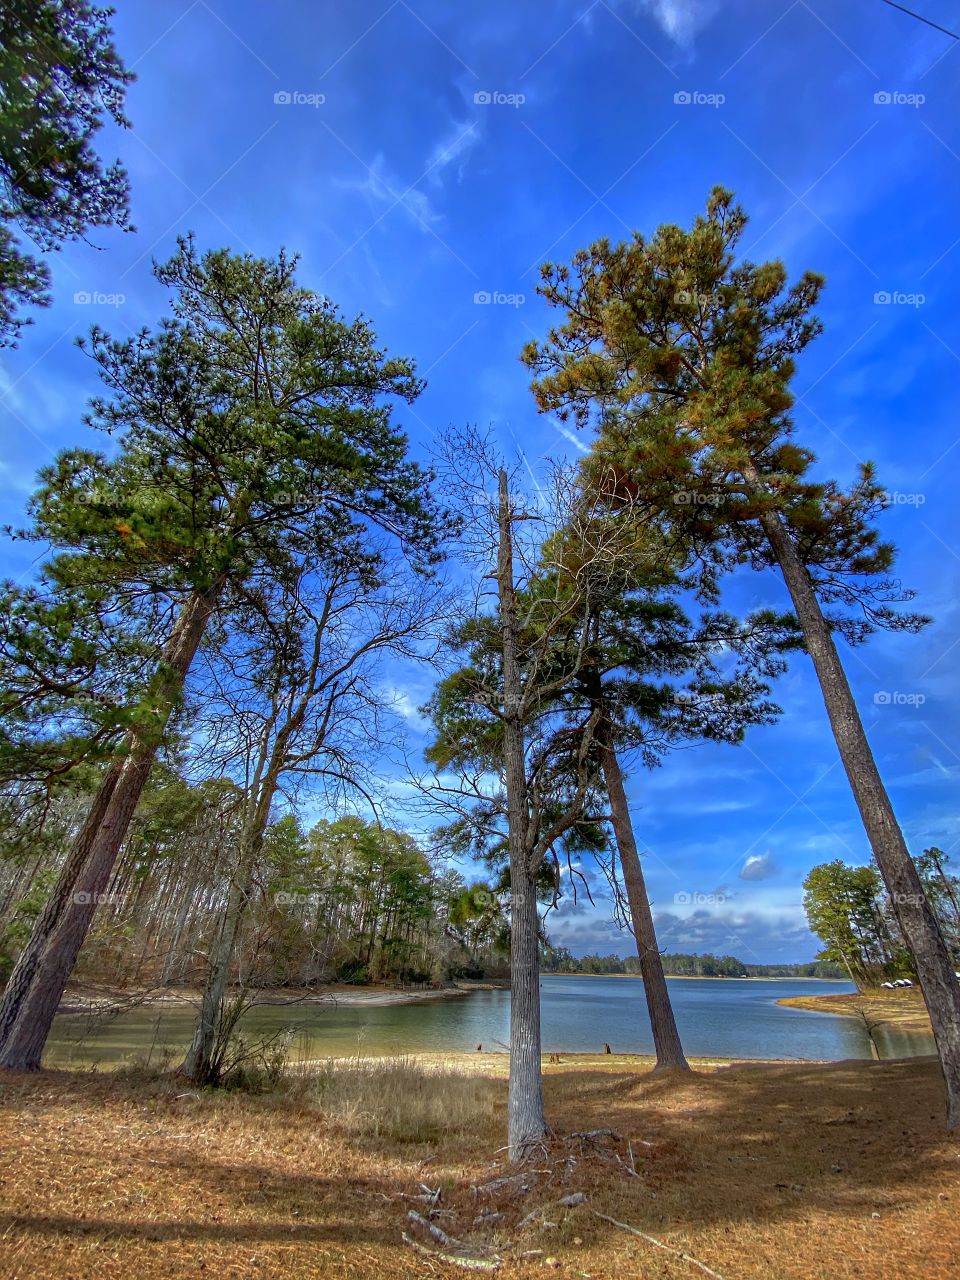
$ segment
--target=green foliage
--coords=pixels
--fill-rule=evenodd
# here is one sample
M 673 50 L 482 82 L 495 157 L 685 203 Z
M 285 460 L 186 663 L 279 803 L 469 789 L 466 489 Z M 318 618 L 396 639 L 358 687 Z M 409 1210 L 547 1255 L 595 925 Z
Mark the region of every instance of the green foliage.
M 889 900 L 884 898 L 879 873 L 871 866 L 850 866 L 836 860 L 813 867 L 804 882 L 804 906 L 810 928 L 824 944 L 819 958 L 841 966 L 859 988 L 876 985 L 882 980 L 904 976 L 913 972 L 909 954 L 904 944 Z
M 418 572 L 430 573 L 445 524 L 430 495 L 431 476 L 407 458 L 405 437 L 392 423 L 390 398 L 414 399 L 420 388 L 410 362 L 387 357 L 365 320 L 345 321 L 330 300 L 296 286 L 295 261 L 282 253 L 273 261 L 220 251 L 199 255 L 189 238 L 156 274 L 174 291 L 171 317 L 156 330 L 118 341 L 94 328 L 88 348 L 106 389 L 93 403 L 87 421 L 113 438 L 111 456 L 86 449 L 69 449 L 41 472 L 41 486 L 31 501 L 32 524 L 18 535 L 54 547 L 37 588 L 7 590 L 8 613 L 0 631 L 0 673 L 5 677 L 0 709 L 0 779 L 107 755 L 131 729 L 144 740 L 162 735 L 182 696 L 182 680 L 171 680 L 158 658 L 182 603 L 194 593 L 210 593 L 214 602 L 213 640 L 222 640 L 244 615 L 265 617 L 283 591 L 298 593 L 306 571 L 347 562 L 358 581 L 372 587 L 382 564 L 384 536 L 397 543 Z
M 34 921 L 41 911 L 55 877 L 51 871 L 41 871 L 32 880 L 26 893 L 15 905 L 0 929 L 0 982 L 5 982 L 11 973 L 20 950 L 29 937 Z
M 892 608 L 910 597 L 891 576 L 894 548 L 880 539 L 873 522 L 887 499 L 868 463 L 850 488 L 811 478 L 814 454 L 793 439 L 791 383 L 795 358 L 821 330 L 814 311 L 824 280 L 810 271 L 790 286 L 783 263 L 738 262 L 735 255 L 748 218 L 729 192 L 717 187 L 689 231 L 666 224 L 648 240 L 639 233 L 620 245 L 601 240 L 576 254 L 571 265 L 544 265 L 540 293 L 564 318 L 542 341 L 528 344 L 522 358 L 534 373 L 533 390 L 539 408 L 596 428 L 598 435 L 583 468 L 588 483 L 613 511 L 626 507 L 658 523 L 698 577 L 701 592 L 715 594 L 718 573 L 744 561 L 761 568 L 773 563 L 760 518 L 777 511 L 784 519 L 824 603 L 837 607 L 830 621 L 853 643 L 877 627 L 916 629 L 926 620 Z
M 90 588 L 57 589 L 42 581 L 38 586 L 22 587 L 7 583 L 0 591 L 0 785 L 16 781 L 49 791 L 73 768 L 107 758 L 131 723 L 131 705 L 145 679 L 144 667 L 155 656 L 157 640 L 152 636 L 149 620 L 105 608 L 102 594 Z
M 19 313 L 22 306 L 48 304 L 49 270 L 44 261 L 25 251 L 13 228 L 25 234 L 44 254 L 56 249 L 65 241 L 82 238 L 90 228 L 114 225 L 129 230 L 129 195 L 127 174 L 118 161 L 105 167 L 93 147 L 95 136 L 107 119 L 125 127 L 124 96 L 133 74 L 125 69 L 113 45 L 109 21 L 113 11 L 78 0 L 6 0 L 0 11 L 0 345 L 13 343 L 26 320 Z

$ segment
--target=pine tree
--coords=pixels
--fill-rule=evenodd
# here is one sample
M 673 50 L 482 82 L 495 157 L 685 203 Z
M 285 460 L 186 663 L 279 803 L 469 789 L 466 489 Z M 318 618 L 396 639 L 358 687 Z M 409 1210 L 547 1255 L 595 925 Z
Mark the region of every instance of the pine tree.
M 213 620 L 223 627 L 246 597 L 254 573 L 294 582 L 302 558 L 336 548 L 374 526 L 396 538 L 423 572 L 437 560 L 438 516 L 429 493 L 429 475 L 407 458 L 407 440 L 392 422 L 389 398 L 411 401 L 421 389 L 410 362 L 387 358 L 364 319 L 346 323 L 330 300 L 296 286 L 294 258 L 266 260 L 219 251 L 199 256 L 191 240 L 183 240 L 175 257 L 155 270 L 159 280 L 173 290 L 172 315 L 158 330 L 117 342 L 95 328 L 88 346 L 106 388 L 89 413 L 89 424 L 115 437 L 117 452 L 110 458 L 85 451 L 69 451 L 44 473 L 29 534 L 57 549 L 49 570 L 66 588 L 92 588 L 162 617 L 167 633 L 155 668 L 128 712 L 124 749 L 110 766 L 58 880 L 0 1002 L 0 1065 L 22 1069 L 37 1068 L 49 1026 L 108 878 L 201 643 Z
M 736 263 L 736 249 L 747 220 L 729 192 L 717 188 L 690 231 L 664 225 L 648 242 L 637 232 L 629 243 L 599 242 L 576 255 L 571 266 L 544 266 L 541 293 L 565 318 L 542 343 L 530 343 L 522 357 L 535 374 L 533 389 L 539 407 L 599 428 L 586 471 L 613 507 L 625 500 L 638 504 L 690 553 L 704 591 L 716 591 L 717 574 L 741 562 L 781 572 L 818 678 L 832 730 L 876 860 L 911 951 L 936 1037 L 947 1093 L 948 1128 L 960 1126 L 960 991 L 950 958 L 880 776 L 833 637 L 858 644 L 879 627 L 914 631 L 926 620 L 894 608 L 908 596 L 891 576 L 894 548 L 881 541 L 873 523 L 886 498 L 868 464 L 848 492 L 835 482 L 810 479 L 813 453 L 795 441 L 790 387 L 795 358 L 820 330 L 813 312 L 823 280 L 811 272 L 789 287 L 782 263 Z
M 129 178 L 119 161 L 105 167 L 94 149 L 93 139 L 107 119 L 125 128 L 124 100 L 127 87 L 134 77 L 124 66 L 113 45 L 109 21 L 114 11 L 79 0 L 6 0 L 0 11 L 0 346 L 13 344 L 26 320 L 18 312 L 23 305 L 48 305 L 50 274 L 46 262 L 24 250 L 13 228 L 23 233 L 45 254 L 67 241 L 81 239 L 90 228 L 115 225 L 129 230 Z

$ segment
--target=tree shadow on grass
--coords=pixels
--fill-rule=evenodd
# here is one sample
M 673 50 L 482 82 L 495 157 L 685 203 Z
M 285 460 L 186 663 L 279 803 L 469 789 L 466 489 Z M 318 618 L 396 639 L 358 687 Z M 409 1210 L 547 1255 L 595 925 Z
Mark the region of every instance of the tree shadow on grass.
M 935 1059 L 876 1063 L 862 1062 L 798 1065 L 741 1064 L 711 1072 L 666 1076 L 580 1072 L 558 1073 L 546 1079 L 549 1118 L 558 1131 L 584 1128 L 584 1116 L 599 1117 L 631 1144 L 639 1178 L 627 1178 L 617 1191 L 649 1219 L 701 1225 L 745 1220 L 774 1221 L 840 1211 L 867 1218 L 887 1205 L 927 1195 L 936 1198 L 946 1177 L 956 1191 L 959 1145 L 945 1135 L 943 1084 Z

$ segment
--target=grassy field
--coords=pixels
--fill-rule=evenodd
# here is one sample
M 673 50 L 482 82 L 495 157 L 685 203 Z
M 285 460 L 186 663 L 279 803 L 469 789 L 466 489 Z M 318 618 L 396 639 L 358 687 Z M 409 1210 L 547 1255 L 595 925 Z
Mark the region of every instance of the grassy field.
M 689 1078 L 652 1078 L 640 1059 L 567 1057 L 545 1065 L 547 1106 L 554 1136 L 517 1181 L 496 1185 L 510 1171 L 504 1164 L 505 1059 L 465 1054 L 455 1061 L 336 1063 L 290 1080 L 271 1093 L 198 1092 L 167 1076 L 52 1073 L 5 1079 L 0 1087 L 0 1276 L 26 1280 L 275 1277 L 388 1278 L 474 1274 L 436 1256 L 467 1251 L 506 1278 L 556 1273 L 573 1277 L 723 1277 L 936 1280 L 960 1273 L 960 1145 L 942 1134 L 942 1092 L 935 1062 L 710 1066 L 703 1062 Z M 433 1224 L 458 1242 L 455 1248 L 439 1245 L 407 1216 L 433 1210 Z M 613 1135 L 570 1136 L 590 1129 L 613 1129 Z M 559 1202 L 577 1192 L 587 1199 L 571 1207 Z

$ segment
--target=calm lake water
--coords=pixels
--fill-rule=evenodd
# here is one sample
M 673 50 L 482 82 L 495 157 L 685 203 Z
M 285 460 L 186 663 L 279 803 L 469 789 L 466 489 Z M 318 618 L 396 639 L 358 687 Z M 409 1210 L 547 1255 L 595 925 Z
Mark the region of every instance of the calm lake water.
M 686 1053 L 694 1056 L 813 1059 L 870 1058 L 869 1037 L 856 1019 L 778 1006 L 781 997 L 854 991 L 850 983 L 814 980 L 671 979 L 671 995 Z M 295 1030 L 294 1053 L 298 1058 L 356 1054 L 379 1055 L 412 1052 L 473 1051 L 480 1043 L 487 1052 L 506 1049 L 509 1035 L 509 994 L 506 990 L 475 991 L 460 998 L 378 1007 L 296 1005 L 259 1007 L 251 1011 L 243 1026 L 251 1034 L 263 1034 L 286 1028 Z M 648 1054 L 654 1051 L 641 983 L 638 978 L 544 976 L 542 980 L 543 1051 L 602 1052 L 607 1042 L 615 1052 Z M 73 1015 L 58 1016 L 48 1045 L 47 1064 L 113 1063 L 186 1047 L 193 1029 L 194 1009 L 152 1007 L 107 1019 Z M 933 1037 L 891 1030 L 877 1035 L 883 1058 L 933 1053 Z

